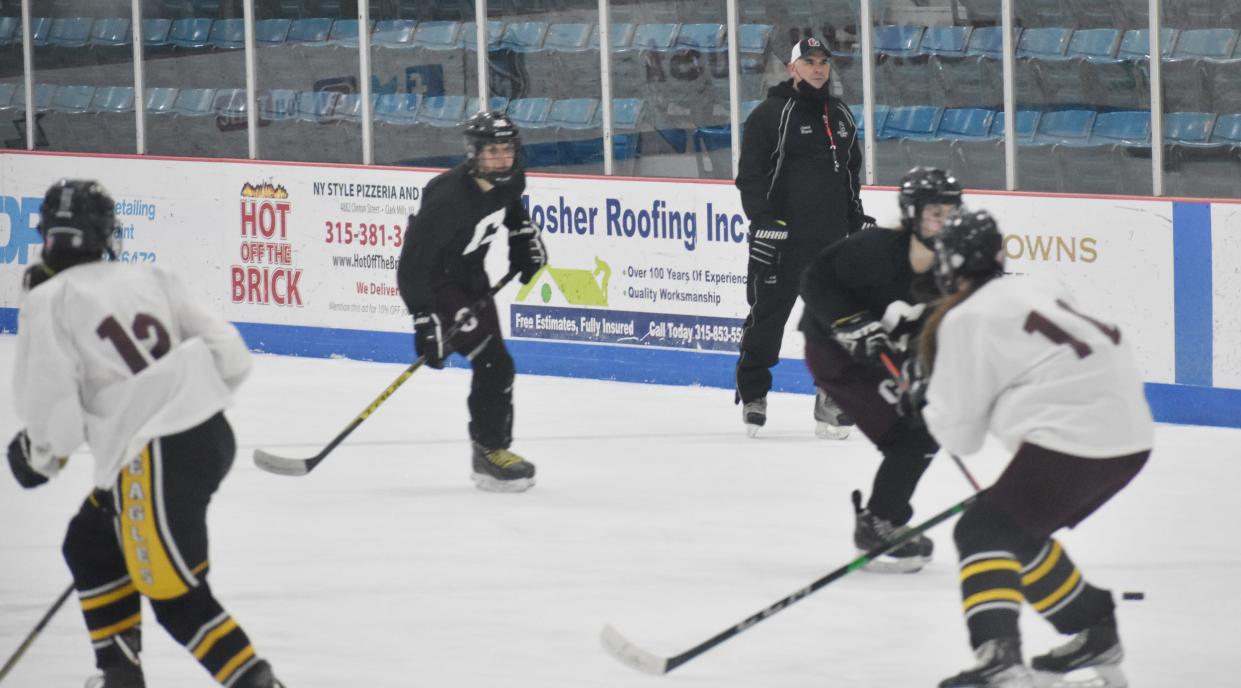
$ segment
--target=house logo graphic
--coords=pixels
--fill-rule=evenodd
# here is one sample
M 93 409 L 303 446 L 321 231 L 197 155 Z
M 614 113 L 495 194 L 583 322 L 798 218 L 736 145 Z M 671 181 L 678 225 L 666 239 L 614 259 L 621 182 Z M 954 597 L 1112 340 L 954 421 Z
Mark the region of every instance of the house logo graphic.
M 540 270 L 531 281 L 520 289 L 516 296 L 515 302 L 529 302 L 548 305 L 573 306 L 589 306 L 604 307 L 608 305 L 608 295 L 607 290 L 612 268 L 604 261 L 596 256 L 594 270 L 567 268 L 556 268 L 549 265 Z

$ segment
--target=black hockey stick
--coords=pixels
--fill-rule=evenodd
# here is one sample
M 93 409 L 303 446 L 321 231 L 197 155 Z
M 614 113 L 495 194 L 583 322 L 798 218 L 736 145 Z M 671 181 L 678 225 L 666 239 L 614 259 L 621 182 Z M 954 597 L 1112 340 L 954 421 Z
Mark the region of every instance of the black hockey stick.
M 0 669 L 0 682 L 6 677 L 31 645 L 61 607 L 74 589 L 72 582 L 68 587 L 64 590 L 11 656 Z
M 281 457 L 259 449 L 254 450 L 253 458 L 256 465 L 269 472 L 282 475 L 297 476 L 306 475 L 311 471 L 399 388 L 410 376 L 427 362 L 427 357 L 424 355 L 419 357 L 409 366 L 373 401 L 359 414 L 323 449 L 317 454 L 306 459 Z M 469 315 L 458 319 L 444 334 L 444 342 L 448 342 L 490 303 L 491 299 L 505 286 L 520 273 L 511 270 L 483 296 L 469 306 Z
M 978 499 L 981 493 L 977 493 L 917 526 L 906 530 L 883 546 L 873 549 L 817 580 L 686 651 L 671 657 L 660 657 L 631 643 L 609 624 L 601 632 L 601 641 L 606 651 L 624 664 L 648 674 L 663 675 L 688 662 L 718 645 L 794 604 L 829 584 L 862 567 L 882 555 L 966 509 Z
M 902 392 L 906 391 L 911 384 L 887 353 L 880 352 L 879 357 L 885 368 L 898 384 Z M 951 457 L 964 476 L 975 490 L 976 492 L 982 489 L 980 485 L 965 465 L 961 458 L 956 453 L 948 452 Z

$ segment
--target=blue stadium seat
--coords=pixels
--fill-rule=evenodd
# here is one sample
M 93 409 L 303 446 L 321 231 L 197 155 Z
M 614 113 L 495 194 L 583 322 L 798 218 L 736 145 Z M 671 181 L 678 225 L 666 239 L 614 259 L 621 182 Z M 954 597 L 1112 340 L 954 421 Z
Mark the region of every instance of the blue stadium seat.
M 963 26 L 932 26 L 926 28 L 919 50 L 924 54 L 935 55 L 964 56 L 973 27 Z
M 91 103 L 97 87 L 86 85 L 61 85 L 56 89 L 49 107 L 51 111 L 62 113 L 84 113 L 90 111 Z
M 20 17 L 14 16 L 0 16 L 0 47 L 19 42 L 20 38 Z
M 924 27 L 918 25 L 903 24 L 899 25 L 885 25 L 874 27 L 874 46 L 877 52 L 881 55 L 893 57 L 909 57 L 918 53 L 923 37 Z
M 1151 142 L 1151 115 L 1149 111 L 1111 111 L 1098 113 L 1090 135 L 1090 143 L 1109 143 L 1142 146 L 1149 146 Z
M 1164 98 L 1165 108 L 1170 111 L 1208 111 L 1213 109 L 1213 89 L 1211 83 L 1214 76 L 1208 73 L 1215 65 L 1208 66 L 1206 59 L 1217 60 L 1228 60 L 1238 44 L 1238 32 L 1233 29 L 1196 29 L 1182 32 L 1169 59 L 1164 60 L 1163 67 Z
M 110 86 L 97 88 L 91 103 L 91 110 L 98 113 L 132 113 L 135 105 L 135 95 L 133 86 Z
M 515 99 L 509 103 L 507 110 L 508 115 L 521 131 L 524 139 L 528 129 L 541 128 L 548 126 L 548 121 L 552 106 L 552 99 L 543 97 Z
M 271 89 L 256 94 L 257 106 L 260 125 L 264 125 L 296 118 L 301 114 L 299 106 L 303 95 L 309 95 L 312 106 L 317 103 L 316 94 L 326 94 L 334 97 L 339 94 L 324 91 L 316 92 L 303 92 L 292 89 Z M 308 121 L 331 121 L 327 119 L 312 119 L 320 113 L 308 114 Z
M 487 49 L 491 51 L 500 47 L 500 41 L 505 29 L 505 22 L 501 20 L 488 20 L 486 30 Z M 462 23 L 461 36 L 461 45 L 469 51 L 477 51 L 477 25 L 471 21 Z
M 34 86 L 34 102 L 36 112 L 41 112 L 49 110 L 57 89 L 57 85 L 48 83 L 36 83 Z M 22 84 L 18 83 L 12 98 L 12 105 L 18 109 L 24 109 L 26 104 L 26 99 L 25 90 Z
M 542 49 L 550 27 L 546 22 L 538 21 L 508 23 L 504 28 L 500 40 L 500 47 L 519 53 L 532 53 Z
M 292 20 L 286 18 L 261 19 L 255 22 L 255 37 L 256 45 L 260 47 L 282 45 L 287 41 L 292 25 Z
M 1201 116 L 1208 113 L 1182 113 L 1186 120 L 1198 120 L 1186 124 L 1178 134 L 1186 139 L 1175 142 L 1168 149 L 1165 173 L 1165 191 L 1168 195 L 1234 199 L 1241 198 L 1241 114 L 1222 115 L 1215 119 L 1212 126 L 1204 123 Z M 1207 135 L 1206 140 L 1202 140 L 1204 129 Z M 1169 118 L 1178 113 L 1169 113 Z
M 413 124 L 417 119 L 417 114 L 419 99 L 417 95 L 409 93 L 391 93 L 378 95 L 373 112 L 373 117 L 378 121 L 390 124 L 403 125 Z
M 339 107 L 343 99 L 343 94 L 332 91 L 297 91 L 293 116 L 300 121 L 315 123 L 323 123 L 332 122 L 340 119 Z M 273 91 L 273 102 L 279 102 L 276 98 Z
M 774 28 L 773 24 L 746 23 L 739 26 L 738 31 L 739 36 L 738 43 L 739 77 L 740 99 L 747 100 L 762 97 L 764 93 L 763 79 L 767 69 L 770 43 Z
M 990 130 L 997 113 L 993 110 L 981 108 L 953 108 L 944 111 L 934 138 L 925 139 L 909 138 L 901 142 L 902 165 L 906 170 L 919 165 L 925 165 L 954 171 L 957 163 L 953 150 L 953 142 L 959 140 L 982 141 L 990 138 Z
M 385 19 L 376 22 L 374 32 L 371 38 L 372 45 L 376 47 L 393 48 L 405 48 L 411 46 L 413 36 L 417 22 L 411 19 Z
M 431 96 L 424 98 L 420 109 L 418 122 L 442 128 L 452 128 L 458 126 L 465 118 L 466 97 L 458 95 L 447 95 L 445 96 Z
M 327 43 L 334 45 L 357 48 L 359 41 L 359 19 L 337 19 L 333 23 L 329 33 Z M 376 22 L 372 21 L 368 24 L 368 34 L 373 31 Z
M 1089 139 L 1086 143 L 1060 144 L 1057 149 L 1065 174 L 1071 176 L 1071 181 L 1066 181 L 1064 190 L 1081 193 L 1148 195 L 1152 192 L 1150 112 L 1146 111 L 1113 111 L 1099 113 L 1095 120 Z
M 91 35 L 90 44 L 95 47 L 118 47 L 129 46 L 132 41 L 132 23 L 130 19 L 121 17 L 114 17 L 110 18 L 103 18 L 96 20 Z
M 230 50 L 245 49 L 245 34 L 244 19 L 240 18 L 216 20 L 209 31 L 207 42 L 212 48 L 218 50 Z
M 0 108 L 8 107 L 12 102 L 16 90 L 18 85 L 12 82 L 0 82 Z
M 415 46 L 436 50 L 451 50 L 460 47 L 461 23 L 456 21 L 426 21 L 418 24 L 414 32 L 413 41 Z
M 308 44 L 325 43 L 331 30 L 333 21 L 331 18 L 323 17 L 299 19 L 293 21 L 286 39 L 290 43 Z
M 609 25 L 609 42 L 613 51 L 628 49 L 632 44 L 636 34 L 636 25 L 632 23 L 618 22 Z M 591 34 L 589 46 L 599 49 L 599 26 L 595 24 Z
M 216 89 L 208 88 L 182 88 L 177 96 L 172 110 L 178 115 L 185 117 L 198 117 L 213 114 L 215 110 L 215 101 Z
M 641 49 L 662 50 L 668 50 L 672 48 L 676 40 L 680 25 L 675 23 L 660 23 L 656 24 L 640 24 L 636 29 L 629 47 Z
M 984 139 L 990 137 L 993 124 L 999 113 L 995 110 L 980 108 L 955 108 L 945 110 L 939 124 L 939 128 L 936 133 L 938 137 L 950 139 Z
M 509 108 L 511 103 L 510 99 L 502 96 L 490 96 L 487 100 L 487 111 L 506 113 Z M 481 101 L 476 97 L 472 97 L 467 100 L 465 108 L 466 118 L 482 110 Z
M 1129 29 L 1124 34 L 1117 54 L 1117 58 L 1134 60 L 1149 59 L 1150 55 L 1150 34 L 1148 29 Z M 1161 54 L 1166 58 L 1172 55 L 1180 35 L 1180 30 L 1173 28 L 1163 28 L 1160 33 L 1161 39 Z
M 63 48 L 78 48 L 86 46 L 90 39 L 93 23 L 93 19 L 89 17 L 59 17 L 52 20 L 47 39 L 47 45 Z
M 179 89 L 174 87 L 158 87 L 154 88 L 147 88 L 145 94 L 145 108 L 148 114 L 157 115 L 170 114 L 174 112 L 174 106 L 179 94 Z
M 169 41 L 174 48 L 182 50 L 197 50 L 206 48 L 208 44 L 208 38 L 214 21 L 207 18 L 186 18 L 173 21 L 169 37 Z
M 1077 144 L 1088 143 L 1097 114 L 1094 110 L 1075 109 L 1073 110 L 1061 110 L 1043 113 L 1036 128 L 1033 139 L 1035 143 L 1064 143 Z
M 1042 78 L 1044 71 L 1044 63 L 1049 60 L 1058 62 L 1064 60 L 1073 33 L 1071 29 L 1048 27 L 1026 29 L 1021 35 L 1016 47 L 1015 80 L 1018 103 L 1044 104 L 1051 100 L 1053 87 L 1060 84 L 1045 84 Z
M 1224 143 L 1241 146 L 1241 114 L 1228 114 L 1220 115 L 1217 119 L 1211 135 L 1210 141 L 1213 143 Z
M 1093 29 L 1081 29 L 1074 31 L 1067 50 L 1067 56 L 1074 57 L 1111 59 L 1116 57 L 1123 33 L 1118 29 L 1112 28 L 1095 28 Z
M 999 26 L 977 28 L 972 31 L 966 49 L 967 55 L 977 55 L 1000 59 L 1003 52 L 1003 31 Z M 1022 29 L 1018 28 L 1015 32 L 1015 40 L 1019 43 Z
M 1023 31 L 1017 43 L 1016 54 L 1017 58 L 1056 58 L 1065 56 L 1073 34 L 1070 28 L 1034 28 Z
M 927 139 L 934 137 L 938 129 L 945 110 L 940 107 L 924 106 L 908 106 L 891 108 L 883 127 L 879 131 L 878 139 L 914 138 Z
M 1199 145 L 1208 143 L 1217 117 L 1214 113 L 1194 112 L 1173 112 L 1164 114 L 1164 138 L 1166 143 L 1195 144 Z
M 850 111 L 854 119 L 857 128 L 856 135 L 860 142 L 864 137 L 867 123 L 864 117 L 864 105 L 849 105 Z M 874 118 L 876 126 L 875 131 L 882 132 L 886 124 L 890 109 L 887 105 L 874 105 Z
M 1182 31 L 1172 53 L 1172 58 L 1185 58 L 1194 57 L 1203 58 L 1226 59 L 1232 57 L 1238 43 L 1238 33 L 1237 29 L 1221 28 L 1214 29 L 1201 29 Z
M 47 46 L 53 21 L 52 17 L 31 17 L 31 26 L 32 46 L 38 48 Z M 19 28 L 15 35 L 15 41 L 19 46 L 23 40 L 22 32 Z

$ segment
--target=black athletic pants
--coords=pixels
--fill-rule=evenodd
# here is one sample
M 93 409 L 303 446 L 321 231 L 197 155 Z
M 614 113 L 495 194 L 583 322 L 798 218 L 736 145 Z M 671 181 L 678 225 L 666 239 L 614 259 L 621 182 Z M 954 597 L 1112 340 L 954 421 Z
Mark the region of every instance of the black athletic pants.
M 806 362 L 816 382 L 838 405 L 854 419 L 858 427 L 881 451 L 883 459 L 875 476 L 867 507 L 873 513 L 898 525 L 903 525 L 912 518 L 913 510 L 910 501 L 920 479 L 938 449 L 938 445 L 924 427 L 914 425 L 896 412 L 893 405 L 881 393 L 881 388 L 892 383 L 889 375 L 876 365 L 867 365 L 853 361 L 841 347 L 833 343 L 819 343 L 808 338 L 806 342 Z
M 236 447 L 232 431 L 222 413 L 189 430 L 153 440 L 132 462 L 125 465 L 110 491 L 96 490 L 70 522 L 63 546 L 100 669 L 123 662 L 139 664 L 141 611 L 140 596 L 147 597 L 159 623 L 201 663 L 218 683 L 243 686 L 246 675 L 259 661 L 247 636 L 214 597 L 206 580 L 209 568 L 206 517 L 209 500 L 232 465 Z
M 777 364 L 786 325 L 799 294 L 799 278 L 805 266 L 802 262 L 772 269 L 751 262 L 747 274 L 747 299 L 750 309 L 744 324 L 736 370 L 736 382 L 737 400 L 744 403 L 767 396 L 772 384 L 771 368 Z
M 490 301 L 473 322 L 460 330 L 446 345 L 470 361 L 473 374 L 468 404 L 470 415 L 469 433 L 472 440 L 487 449 L 501 449 L 510 447 L 513 417 L 512 392 L 515 375 L 514 364 L 502 337 L 494 300 Z M 477 297 L 471 298 L 463 292 L 447 289 L 437 294 L 436 311 L 443 323 L 453 324 Z

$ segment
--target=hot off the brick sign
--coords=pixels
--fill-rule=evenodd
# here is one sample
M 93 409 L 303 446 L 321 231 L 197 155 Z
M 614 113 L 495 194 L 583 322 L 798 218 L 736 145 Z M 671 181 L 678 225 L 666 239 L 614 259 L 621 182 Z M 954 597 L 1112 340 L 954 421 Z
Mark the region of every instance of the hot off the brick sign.
M 292 246 L 288 240 L 288 219 L 291 208 L 290 201 L 267 198 L 243 198 L 240 202 L 240 220 L 241 234 L 240 257 L 244 265 L 231 265 L 231 298 L 234 303 L 287 306 L 303 306 L 298 284 L 303 270 L 292 267 Z

